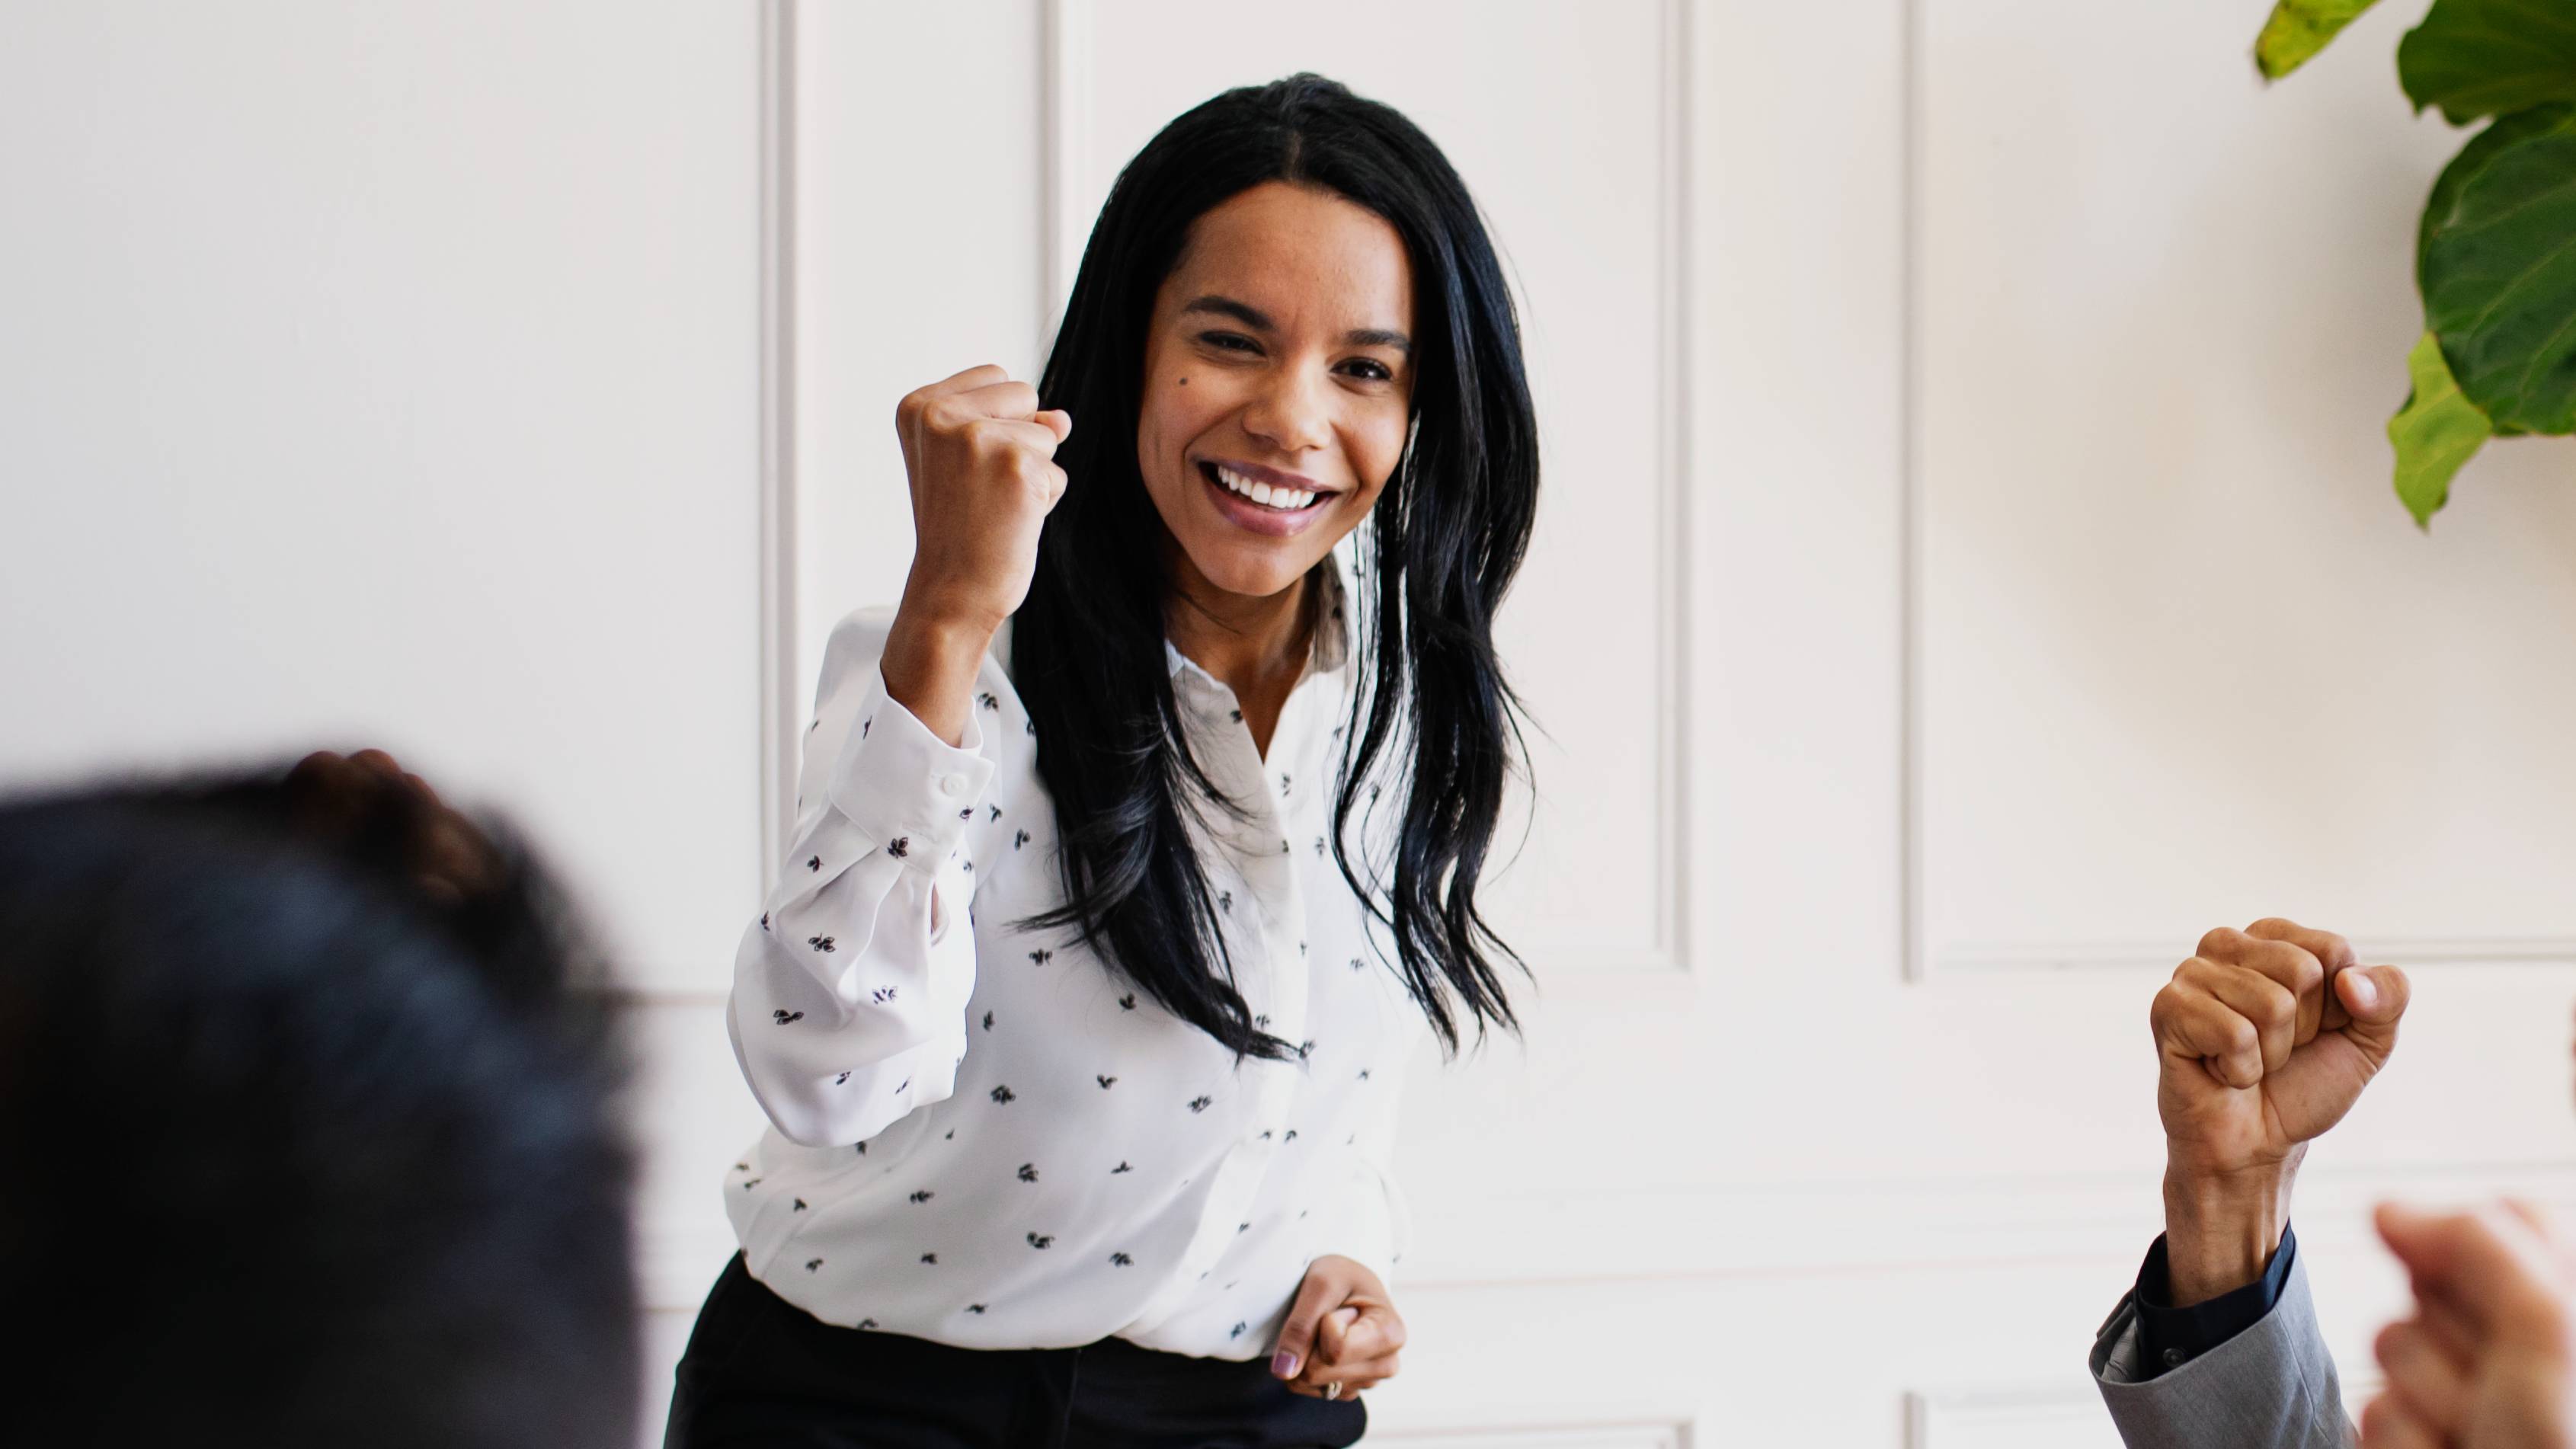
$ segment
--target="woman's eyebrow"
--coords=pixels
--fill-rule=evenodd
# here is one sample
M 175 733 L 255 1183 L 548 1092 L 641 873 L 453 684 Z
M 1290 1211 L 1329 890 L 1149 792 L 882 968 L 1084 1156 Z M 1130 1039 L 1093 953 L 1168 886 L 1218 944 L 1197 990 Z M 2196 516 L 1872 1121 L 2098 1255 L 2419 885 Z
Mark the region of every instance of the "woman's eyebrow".
M 1182 308 L 1182 314 L 1205 313 L 1228 317 L 1258 331 L 1271 332 L 1276 330 L 1276 323 L 1267 313 L 1235 299 L 1215 294 L 1208 294 L 1193 299 Z M 1410 356 L 1412 349 L 1409 337 L 1400 330 L 1378 328 L 1353 329 L 1345 334 L 1345 341 L 1352 345 L 1386 347 Z
M 1268 315 L 1249 305 L 1230 298 L 1212 294 L 1198 297 L 1186 304 L 1182 313 L 1211 313 L 1232 318 L 1260 331 L 1275 331 L 1275 323 Z

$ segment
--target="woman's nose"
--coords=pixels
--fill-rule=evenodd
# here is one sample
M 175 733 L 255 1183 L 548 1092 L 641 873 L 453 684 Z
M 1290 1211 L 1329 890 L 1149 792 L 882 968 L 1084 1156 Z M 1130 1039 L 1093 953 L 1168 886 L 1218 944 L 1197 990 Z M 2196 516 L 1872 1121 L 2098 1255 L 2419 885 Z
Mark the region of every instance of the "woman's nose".
M 1324 393 L 1325 382 L 1304 369 L 1287 369 L 1276 375 L 1245 412 L 1244 426 L 1251 435 L 1285 452 L 1302 452 L 1325 446 L 1330 437 L 1329 402 Z

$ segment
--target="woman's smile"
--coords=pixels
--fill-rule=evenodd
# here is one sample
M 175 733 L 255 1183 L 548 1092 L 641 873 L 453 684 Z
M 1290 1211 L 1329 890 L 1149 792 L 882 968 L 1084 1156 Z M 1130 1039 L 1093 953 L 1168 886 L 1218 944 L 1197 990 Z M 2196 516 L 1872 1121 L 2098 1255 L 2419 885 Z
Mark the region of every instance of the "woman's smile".
M 1322 517 L 1341 494 L 1333 490 L 1316 488 L 1313 479 L 1238 461 L 1201 458 L 1195 461 L 1208 494 L 1221 516 L 1243 529 L 1273 537 L 1292 537 Z

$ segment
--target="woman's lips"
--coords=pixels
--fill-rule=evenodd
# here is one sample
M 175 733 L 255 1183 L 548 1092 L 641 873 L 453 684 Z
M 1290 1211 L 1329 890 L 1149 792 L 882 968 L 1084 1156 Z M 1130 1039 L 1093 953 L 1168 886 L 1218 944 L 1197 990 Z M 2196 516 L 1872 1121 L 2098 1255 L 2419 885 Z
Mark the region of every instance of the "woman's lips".
M 1282 538 L 1293 536 L 1310 526 L 1339 495 L 1318 490 L 1305 506 L 1288 511 L 1261 503 L 1228 487 L 1218 474 L 1218 464 L 1201 460 L 1197 467 L 1203 484 L 1222 516 L 1251 532 Z
M 1229 490 L 1258 504 L 1288 512 L 1307 506 L 1317 494 L 1332 491 L 1320 488 L 1307 476 L 1228 459 L 1202 458 L 1197 461 L 1203 471 Z

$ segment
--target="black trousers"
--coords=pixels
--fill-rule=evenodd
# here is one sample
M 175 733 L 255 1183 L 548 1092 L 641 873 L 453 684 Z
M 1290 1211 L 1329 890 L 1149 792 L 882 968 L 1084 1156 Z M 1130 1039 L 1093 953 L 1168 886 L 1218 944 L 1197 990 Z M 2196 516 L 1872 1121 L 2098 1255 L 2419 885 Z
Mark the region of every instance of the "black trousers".
M 1234 1449 L 1337 1449 L 1359 1441 L 1368 1421 L 1362 1405 L 1293 1395 L 1260 1361 L 1241 1363 L 1153 1351 L 1114 1339 L 1072 1349 L 980 1351 L 822 1323 L 753 1280 L 739 1254 L 724 1271 L 702 1308 L 679 1368 L 664 1449 Z

